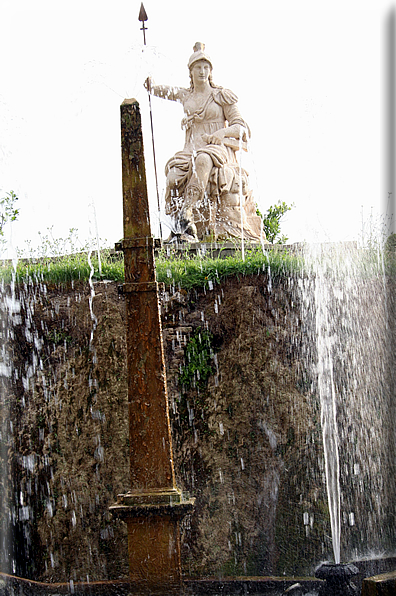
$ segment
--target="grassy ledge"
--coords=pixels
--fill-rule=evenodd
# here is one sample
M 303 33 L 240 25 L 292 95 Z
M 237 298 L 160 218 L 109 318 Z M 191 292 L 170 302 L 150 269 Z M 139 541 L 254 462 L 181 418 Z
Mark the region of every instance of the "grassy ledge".
M 197 287 L 209 287 L 211 283 L 218 283 L 229 276 L 243 276 L 268 272 L 274 277 L 291 274 L 301 269 L 301 259 L 286 250 L 272 249 L 264 252 L 261 247 L 246 250 L 244 260 L 240 251 L 236 251 L 234 255 L 223 258 L 213 258 L 209 256 L 193 256 L 174 252 L 169 255 L 166 250 L 160 250 L 156 257 L 157 282 L 163 282 L 167 287 L 175 286 L 186 289 Z M 21 259 L 15 264 L 5 260 L 0 266 L 0 278 L 5 285 L 13 282 L 17 284 L 45 283 L 58 284 L 79 280 L 83 281 L 104 279 L 119 282 L 124 282 L 124 272 L 123 255 L 110 249 L 103 249 L 100 255 L 100 265 L 97 253 L 78 253 L 61 256 L 36 259 Z
M 273 279 L 298 275 L 308 275 L 315 274 L 301 252 L 292 248 L 273 245 L 264 250 L 260 247 L 245 249 L 244 260 L 240 250 L 236 249 L 234 255 L 221 258 L 214 258 L 208 253 L 203 256 L 162 249 L 156 254 L 156 265 L 157 281 L 162 282 L 168 287 L 190 289 L 195 287 L 208 288 L 214 283 L 219 283 L 229 276 L 241 277 L 250 275 L 269 274 Z M 3 284 L 35 284 L 39 283 L 54 284 L 64 284 L 72 281 L 107 280 L 123 283 L 124 279 L 123 253 L 116 253 L 111 249 L 103 249 L 100 254 L 100 264 L 97 252 L 80 252 L 62 256 L 25 259 L 21 259 L 15 264 L 5 260 L 0 265 L 0 278 Z M 394 277 L 395 271 L 395 256 L 382 258 L 376 252 L 366 251 L 357 251 L 355 255 L 358 269 L 363 277 L 383 275 Z M 338 270 L 339 258 L 331 260 L 330 269 Z M 348 267 L 343 273 L 348 275 Z M 342 275 L 341 269 L 338 273 Z
M 169 256 L 160 254 L 156 260 L 157 280 L 168 286 L 176 286 L 180 288 L 189 289 L 196 287 L 209 287 L 211 283 L 219 283 L 228 277 L 233 276 L 239 277 L 256 274 L 269 273 L 274 277 L 287 276 L 302 270 L 302 260 L 294 254 L 286 250 L 281 251 L 277 247 L 264 252 L 261 247 L 247 250 L 243 259 L 240 251 L 236 251 L 234 255 L 223 258 L 212 258 L 208 256 L 201 257 L 197 256 L 187 257 L 182 257 L 176 254 Z

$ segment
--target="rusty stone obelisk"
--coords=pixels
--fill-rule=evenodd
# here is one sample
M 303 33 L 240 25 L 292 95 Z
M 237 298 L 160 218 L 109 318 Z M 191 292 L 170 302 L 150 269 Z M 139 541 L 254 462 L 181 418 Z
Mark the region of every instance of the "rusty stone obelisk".
M 141 593 L 181 593 L 181 577 L 179 521 L 192 507 L 194 501 L 185 499 L 175 485 L 161 326 L 158 289 L 154 261 L 154 241 L 151 235 L 140 111 L 138 101 L 126 99 L 121 106 L 121 121 L 124 237 L 122 244 L 125 272 L 126 318 L 131 486 L 127 494 L 118 495 L 117 503 L 110 508 L 112 513 L 124 519 L 128 527 L 128 546 L 130 577 L 132 582 L 139 587 Z

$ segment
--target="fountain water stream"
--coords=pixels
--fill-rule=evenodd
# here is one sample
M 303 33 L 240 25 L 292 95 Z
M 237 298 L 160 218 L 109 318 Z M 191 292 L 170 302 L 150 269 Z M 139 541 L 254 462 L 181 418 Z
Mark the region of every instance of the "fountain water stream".
M 317 379 L 321 410 L 321 418 L 324 452 L 326 482 L 334 558 L 335 563 L 340 563 L 340 495 L 339 472 L 339 444 L 337 422 L 337 414 L 336 395 L 334 383 L 332 350 L 336 339 L 331 332 L 330 316 L 331 300 L 325 272 L 326 266 L 320 263 L 316 269 L 315 292 L 316 322 L 316 345 L 318 362 L 317 367 Z
M 312 273 L 304 291 L 306 310 L 314 313 L 314 327 L 309 338 L 310 347 L 308 351 L 311 362 L 315 388 L 320 400 L 324 455 L 324 466 L 335 564 L 382 549 L 391 538 L 385 512 L 392 509 L 392 487 L 388 477 L 388 471 L 392 465 L 386 439 L 391 425 L 389 406 L 392 394 L 391 376 L 393 357 L 390 348 L 391 329 L 388 318 L 388 296 L 382 255 L 360 249 L 352 243 L 344 245 L 321 245 L 306 247 L 305 259 Z

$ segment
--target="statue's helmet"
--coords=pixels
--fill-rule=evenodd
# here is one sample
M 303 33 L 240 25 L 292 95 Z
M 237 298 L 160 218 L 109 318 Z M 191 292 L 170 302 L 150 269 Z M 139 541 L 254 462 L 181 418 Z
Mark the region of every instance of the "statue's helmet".
M 212 62 L 210 58 L 205 52 L 205 44 L 204 44 L 200 42 L 196 42 L 193 48 L 194 52 L 190 57 L 188 63 L 188 68 L 190 69 L 194 63 L 195 63 L 200 60 L 204 60 L 208 62 L 209 63 L 211 68 L 213 68 Z

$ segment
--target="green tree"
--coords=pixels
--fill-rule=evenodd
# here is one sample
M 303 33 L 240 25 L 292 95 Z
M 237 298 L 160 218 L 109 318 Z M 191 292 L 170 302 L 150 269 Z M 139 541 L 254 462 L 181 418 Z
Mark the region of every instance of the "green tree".
M 6 193 L 6 196 L 0 199 L 0 236 L 4 238 L 4 228 L 7 222 L 16 220 L 19 214 L 19 209 L 16 209 L 15 204 L 18 198 L 12 189 L 9 193 Z
M 289 206 L 284 202 L 278 201 L 277 205 L 270 206 L 264 216 L 257 207 L 256 214 L 262 218 L 263 222 L 263 229 L 266 237 L 269 243 L 273 244 L 277 243 L 281 244 L 285 244 L 289 238 L 282 234 L 281 233 L 280 222 L 285 213 L 291 210 L 294 205 Z

